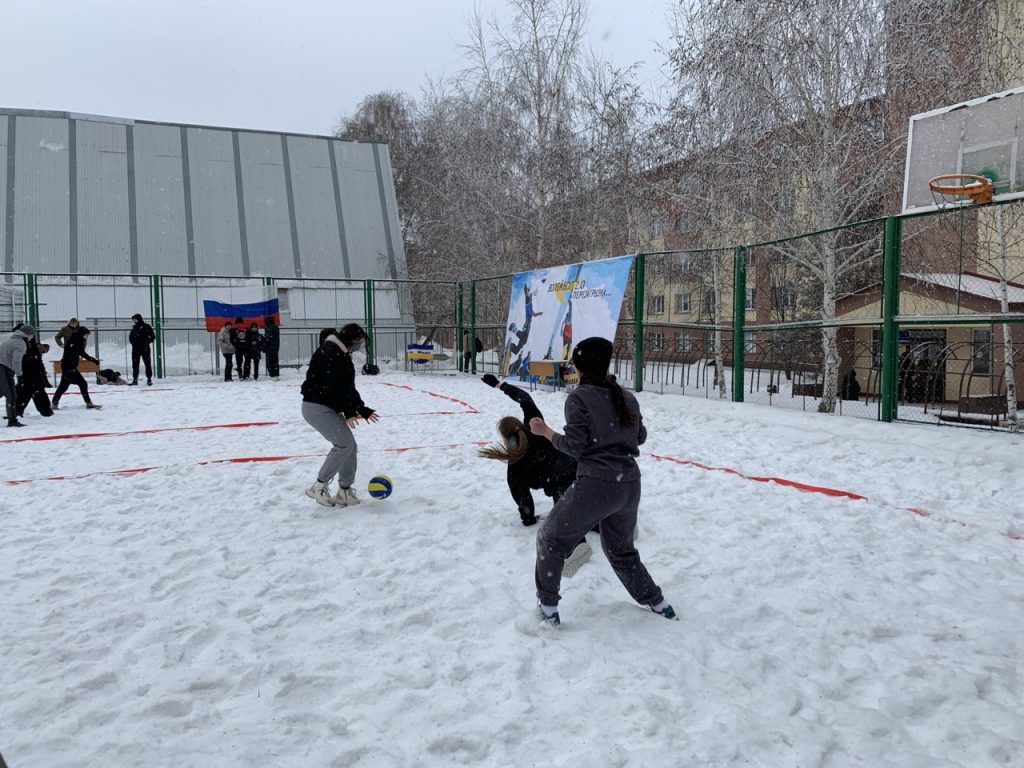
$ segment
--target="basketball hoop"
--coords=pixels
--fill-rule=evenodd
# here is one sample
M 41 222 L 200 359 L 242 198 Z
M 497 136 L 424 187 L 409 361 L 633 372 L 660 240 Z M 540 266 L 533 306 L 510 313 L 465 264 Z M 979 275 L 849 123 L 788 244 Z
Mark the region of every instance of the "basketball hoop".
M 943 174 L 930 179 L 929 186 L 934 198 L 936 194 L 954 197 L 965 197 L 975 204 L 982 204 L 991 202 L 993 197 L 993 181 L 983 176 L 968 174 Z

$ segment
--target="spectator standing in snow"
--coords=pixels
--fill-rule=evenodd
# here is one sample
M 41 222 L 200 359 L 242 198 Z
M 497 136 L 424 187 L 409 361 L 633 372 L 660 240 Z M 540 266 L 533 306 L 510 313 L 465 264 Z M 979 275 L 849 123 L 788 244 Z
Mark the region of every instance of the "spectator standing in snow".
M 0 344 L 0 395 L 4 399 L 8 427 L 20 427 L 24 426 L 17 418 L 17 378 L 22 376 L 24 359 L 28 351 L 28 343 L 34 336 L 35 332 L 32 326 L 25 324 L 14 330 L 10 337 Z
M 235 349 L 232 339 L 234 335 L 234 330 L 231 321 L 226 321 L 222 329 L 218 332 L 217 339 L 218 348 L 225 361 L 224 368 L 224 382 L 232 381 L 232 375 L 233 359 L 235 355 Z
M 546 438 L 531 433 L 526 425 L 532 418 L 544 418 L 532 398 L 526 391 L 506 383 L 500 383 L 494 375 L 488 374 L 481 378 L 485 384 L 497 388 L 522 407 L 523 421 L 509 415 L 498 421 L 498 431 L 502 438 L 502 445 L 482 447 L 477 453 L 482 457 L 501 461 L 507 464 L 507 481 L 510 493 L 517 506 L 523 526 L 531 526 L 537 522 L 531 489 L 542 489 L 556 504 L 575 481 L 577 472 L 577 461 L 572 457 L 555 449 Z M 571 578 L 592 555 L 592 549 L 583 537 L 566 560 L 563 576 Z
M 54 337 L 58 347 L 63 348 L 65 344 L 79 327 L 79 322 L 76 318 L 72 317 L 65 326 L 62 327 Z
M 33 403 L 42 416 L 49 417 L 53 415 L 49 398 L 44 389 L 50 384 L 42 355 L 49 351 L 49 344 L 39 344 L 37 335 L 28 340 L 26 353 L 23 359 L 21 380 L 19 381 L 17 395 L 17 416 L 23 416 L 29 402 Z M 14 330 L 24 329 L 24 324 L 19 323 Z
M 264 344 L 266 356 L 266 369 L 267 375 L 274 379 L 279 378 L 280 329 L 277 327 L 273 316 L 269 316 L 264 319 L 265 325 Z
M 608 373 L 613 350 L 612 342 L 592 336 L 578 343 L 572 355 L 573 365 L 580 375 L 580 385 L 566 399 L 564 434 L 557 434 L 541 418 L 533 417 L 530 422 L 531 431 L 550 440 L 555 448 L 578 460 L 577 480 L 555 505 L 538 534 L 535 577 L 541 621 L 554 625 L 560 624 L 558 611 L 559 589 L 564 562 L 583 535 L 598 523 L 603 550 L 617 576 L 633 598 L 665 618 L 675 619 L 676 615 L 642 562 L 633 540 L 641 494 L 641 474 L 634 458 L 647 437 L 636 397 L 621 388 Z
M 241 380 L 243 372 L 244 351 L 239 341 L 239 334 L 244 335 L 244 321 L 242 317 L 237 317 L 230 332 L 230 339 L 235 352 L 235 367 L 239 380 Z
M 258 380 L 261 356 L 264 344 L 264 339 L 261 335 L 257 323 L 253 322 L 250 325 L 246 335 L 247 349 L 244 367 L 245 378 L 248 378 L 251 370 L 253 380 Z
M 144 362 L 147 384 L 152 385 L 151 345 L 155 339 L 155 334 L 152 327 L 143 321 L 141 314 L 132 315 L 133 326 L 129 334 L 129 338 L 132 354 L 132 379 L 130 384 L 134 386 L 138 384 L 138 379 L 140 367 L 140 360 Z
M 367 343 L 367 333 L 358 324 L 349 324 L 338 330 L 327 328 L 320 332 L 320 345 L 311 358 L 301 391 L 303 396 L 302 417 L 331 444 L 332 448 L 319 471 L 315 482 L 305 493 L 322 506 L 352 506 L 360 503 L 360 499 L 352 489 L 357 467 L 357 447 L 352 431 L 358 424 L 360 418 L 372 423 L 378 422 L 379 416 L 364 404 L 355 386 L 355 370 L 351 355 Z M 332 496 L 329 485 L 336 476 L 339 484 L 338 492 Z
M 75 384 L 79 389 L 88 409 L 97 409 L 102 407 L 91 402 L 88 390 L 88 386 L 78 369 L 79 359 L 85 359 L 99 365 L 99 360 L 90 356 L 85 350 L 90 333 L 89 329 L 84 326 L 79 326 L 69 339 L 65 341 L 63 354 L 61 362 L 61 378 L 52 400 L 52 410 L 58 410 L 60 398 L 67 390 L 71 384 Z
M 471 341 L 470 330 L 463 330 L 463 372 L 470 372 L 472 360 L 475 354 L 482 353 L 484 348 L 482 340 L 477 336 Z
M 251 344 L 246 327 L 241 323 L 245 322 L 240 318 L 236 319 L 234 347 L 235 346 L 239 378 L 242 382 L 250 379 L 250 352 Z

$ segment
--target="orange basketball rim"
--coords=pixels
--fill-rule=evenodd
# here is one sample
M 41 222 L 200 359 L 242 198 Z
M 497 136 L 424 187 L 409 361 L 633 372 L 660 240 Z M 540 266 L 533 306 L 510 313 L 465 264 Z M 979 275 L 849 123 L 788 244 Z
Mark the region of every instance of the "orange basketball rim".
M 991 180 L 985 177 L 971 174 L 943 174 L 929 180 L 929 187 L 932 192 L 943 195 L 957 197 L 968 197 L 974 204 L 979 204 L 991 202 L 993 197 L 993 184 Z

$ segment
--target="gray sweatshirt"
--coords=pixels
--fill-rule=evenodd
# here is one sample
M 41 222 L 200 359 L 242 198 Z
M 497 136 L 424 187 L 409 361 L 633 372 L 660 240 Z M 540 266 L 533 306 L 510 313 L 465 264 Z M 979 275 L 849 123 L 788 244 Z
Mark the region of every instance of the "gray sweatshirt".
M 19 330 L 12 333 L 11 336 L 0 344 L 0 364 L 13 371 L 17 377 L 22 375 L 22 362 L 27 350 L 28 337 Z
M 632 425 L 622 425 L 616 416 L 610 389 L 592 385 L 581 385 L 568 396 L 565 405 L 565 421 L 564 434 L 555 434 L 552 440 L 554 448 L 578 459 L 577 477 L 592 477 L 613 482 L 632 482 L 640 479 L 640 471 L 634 457 L 639 455 L 638 446 L 645 442 L 647 435 L 638 404 L 632 393 L 624 390 L 627 405 L 637 417 Z

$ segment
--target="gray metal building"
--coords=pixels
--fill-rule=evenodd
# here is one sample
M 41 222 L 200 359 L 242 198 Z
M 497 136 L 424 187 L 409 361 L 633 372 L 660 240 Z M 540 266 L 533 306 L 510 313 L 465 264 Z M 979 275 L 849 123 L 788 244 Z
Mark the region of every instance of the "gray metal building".
M 4 272 L 151 274 L 382 278 L 407 276 L 387 144 L 313 136 L 166 123 L 66 113 L 0 109 L 0 210 L 5 213 L 0 238 Z

